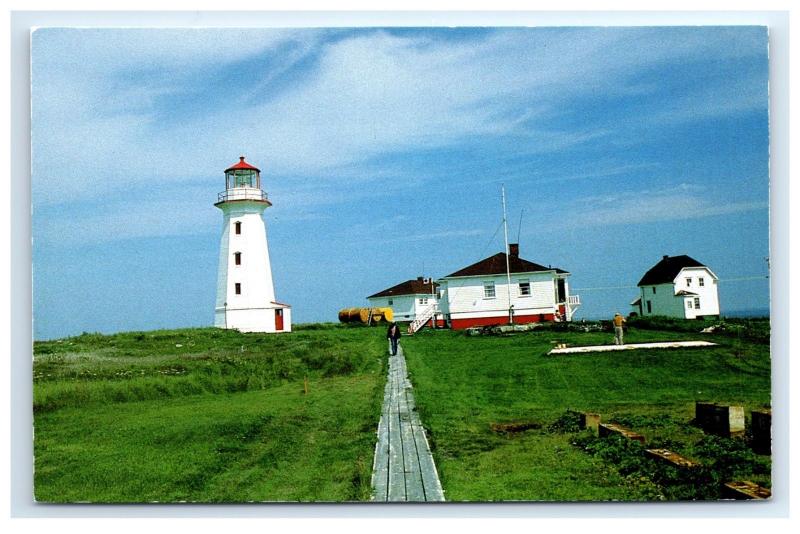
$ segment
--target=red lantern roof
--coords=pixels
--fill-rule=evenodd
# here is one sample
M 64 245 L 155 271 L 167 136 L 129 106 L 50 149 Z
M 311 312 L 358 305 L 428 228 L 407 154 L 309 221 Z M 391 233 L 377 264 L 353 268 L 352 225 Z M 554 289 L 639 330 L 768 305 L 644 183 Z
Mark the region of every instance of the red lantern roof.
M 245 160 L 245 156 L 240 156 L 239 162 L 233 165 L 225 170 L 226 174 L 228 171 L 235 170 L 243 169 L 254 170 L 260 173 L 260 169 L 249 164 Z

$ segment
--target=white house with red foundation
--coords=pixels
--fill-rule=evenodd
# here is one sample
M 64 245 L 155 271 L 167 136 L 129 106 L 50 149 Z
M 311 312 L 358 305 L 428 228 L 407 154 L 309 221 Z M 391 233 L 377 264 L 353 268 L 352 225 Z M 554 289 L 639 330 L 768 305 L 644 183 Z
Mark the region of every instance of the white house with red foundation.
M 247 163 L 242 155 L 239 162 L 225 170 L 226 190 L 218 194 L 218 200 L 214 205 L 223 212 L 223 220 L 218 271 L 215 313 L 215 327 L 238 330 L 244 332 L 262 332 L 275 333 L 291 331 L 291 306 L 276 301 L 269 254 L 266 229 L 262 214 L 271 204 L 261 186 L 259 169 Z
M 529 323 L 548 321 L 571 321 L 575 311 L 581 304 L 578 296 L 569 294 L 568 272 L 558 268 L 548 267 L 520 258 L 518 244 L 510 244 L 508 257 L 502 252 L 459 270 L 438 280 L 442 295 L 439 302 L 439 308 L 446 322 L 454 329 L 462 329 L 477 326 Z

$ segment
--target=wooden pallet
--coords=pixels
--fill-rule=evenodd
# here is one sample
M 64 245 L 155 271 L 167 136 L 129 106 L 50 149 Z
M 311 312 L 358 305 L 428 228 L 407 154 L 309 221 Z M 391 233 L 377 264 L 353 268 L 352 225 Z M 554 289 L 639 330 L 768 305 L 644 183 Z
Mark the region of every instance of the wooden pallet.
M 614 434 L 619 435 L 627 439 L 637 441 L 644 443 L 646 438 L 642 435 L 616 424 L 610 423 L 600 423 L 598 428 L 600 437 L 606 437 Z
M 771 491 L 756 484 L 750 481 L 734 481 L 723 484 L 723 498 L 742 500 L 759 500 L 771 498 Z
M 716 346 L 714 343 L 703 341 L 676 341 L 674 342 L 661 342 L 615 345 L 604 345 L 555 348 L 548 352 L 549 355 L 578 354 L 584 353 L 605 352 L 633 350 L 654 349 L 691 348 L 702 348 Z
M 682 456 L 667 449 L 646 449 L 645 452 L 650 456 L 658 460 L 660 460 L 676 467 L 690 469 L 696 468 L 700 466 L 699 463 Z

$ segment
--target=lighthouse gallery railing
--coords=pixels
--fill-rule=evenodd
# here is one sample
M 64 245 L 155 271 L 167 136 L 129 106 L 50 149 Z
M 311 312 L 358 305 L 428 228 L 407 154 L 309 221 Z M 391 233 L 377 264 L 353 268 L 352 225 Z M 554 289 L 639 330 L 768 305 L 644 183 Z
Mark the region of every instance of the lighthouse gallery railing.
M 218 202 L 241 200 L 245 200 L 268 201 L 267 193 L 262 190 L 253 188 L 234 188 L 218 193 Z

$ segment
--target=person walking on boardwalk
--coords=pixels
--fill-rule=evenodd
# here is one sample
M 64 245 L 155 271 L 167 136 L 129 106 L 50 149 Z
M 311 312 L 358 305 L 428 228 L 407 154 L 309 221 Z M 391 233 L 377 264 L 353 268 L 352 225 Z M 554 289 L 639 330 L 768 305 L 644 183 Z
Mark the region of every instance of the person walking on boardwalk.
M 391 355 L 397 355 L 398 341 L 401 336 L 400 328 L 394 322 L 390 324 L 387 334 L 387 338 L 391 344 Z
M 624 333 L 623 330 L 623 326 L 626 321 L 624 317 L 620 313 L 616 313 L 613 319 L 613 323 L 615 335 L 615 345 L 624 345 L 623 338 Z

